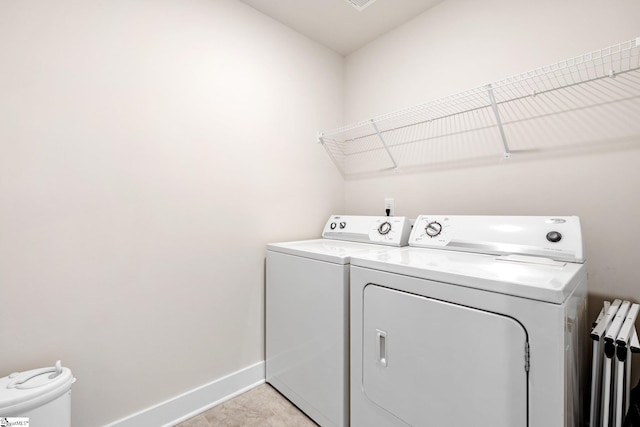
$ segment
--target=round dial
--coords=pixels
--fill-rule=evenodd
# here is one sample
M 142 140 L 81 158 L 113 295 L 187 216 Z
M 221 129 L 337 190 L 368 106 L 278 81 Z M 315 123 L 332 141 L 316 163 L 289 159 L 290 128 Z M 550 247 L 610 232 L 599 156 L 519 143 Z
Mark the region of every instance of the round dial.
M 559 242 L 562 238 L 562 234 L 556 231 L 552 231 L 548 233 L 547 233 L 546 237 L 549 242 L 555 243 Z
M 344 229 L 346 226 L 346 222 L 340 222 L 339 224 L 339 228 L 342 229 Z
M 334 230 L 336 227 L 336 223 L 334 222 L 333 221 L 330 225 L 331 230 Z
M 425 229 L 426 234 L 430 237 L 435 237 L 441 233 L 442 229 L 442 225 L 436 221 L 431 221 L 433 222 L 428 223 Z
M 391 231 L 392 227 L 390 223 L 386 221 L 385 221 L 378 227 L 378 231 L 381 235 L 385 235 L 389 233 Z

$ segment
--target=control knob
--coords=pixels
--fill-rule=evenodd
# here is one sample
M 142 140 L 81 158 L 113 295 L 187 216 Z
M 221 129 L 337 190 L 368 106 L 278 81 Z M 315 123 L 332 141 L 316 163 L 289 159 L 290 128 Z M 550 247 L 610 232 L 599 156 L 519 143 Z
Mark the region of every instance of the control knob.
M 391 224 L 387 221 L 385 221 L 378 227 L 378 231 L 381 235 L 385 235 L 389 233 L 390 232 L 392 228 Z
M 339 225 L 340 229 L 344 229 L 346 226 L 346 222 L 340 222 Z
M 425 226 L 425 231 L 428 236 L 432 238 L 437 236 L 441 233 L 442 229 L 442 225 L 436 221 L 431 221 L 433 222 L 428 223 L 426 227 Z
M 546 237 L 549 242 L 555 243 L 559 242 L 562 238 L 562 234 L 556 231 L 552 231 L 548 233 L 547 233 Z
M 336 223 L 334 222 L 333 221 L 330 225 L 330 229 L 333 230 L 336 228 Z

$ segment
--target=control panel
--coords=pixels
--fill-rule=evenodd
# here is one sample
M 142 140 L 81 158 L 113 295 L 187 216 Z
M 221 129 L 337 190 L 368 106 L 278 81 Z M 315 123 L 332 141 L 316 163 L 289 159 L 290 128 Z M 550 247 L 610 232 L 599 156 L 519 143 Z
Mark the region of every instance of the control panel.
M 540 216 L 468 216 L 446 215 L 420 215 L 416 220 L 409 241 L 410 246 L 504 255 L 524 255 L 539 256 L 561 261 L 584 262 L 584 254 L 580 220 L 575 216 L 544 217 Z
M 411 228 L 409 219 L 405 217 L 366 216 L 332 215 L 325 226 L 322 235 L 323 238 L 393 246 L 407 246 Z

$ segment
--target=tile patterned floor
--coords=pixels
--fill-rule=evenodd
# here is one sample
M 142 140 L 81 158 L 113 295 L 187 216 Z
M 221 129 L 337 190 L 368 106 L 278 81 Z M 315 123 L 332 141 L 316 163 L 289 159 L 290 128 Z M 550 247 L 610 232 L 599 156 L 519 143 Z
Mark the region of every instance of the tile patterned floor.
M 315 423 L 268 384 L 262 384 L 234 398 L 177 425 L 176 427 L 318 427 Z

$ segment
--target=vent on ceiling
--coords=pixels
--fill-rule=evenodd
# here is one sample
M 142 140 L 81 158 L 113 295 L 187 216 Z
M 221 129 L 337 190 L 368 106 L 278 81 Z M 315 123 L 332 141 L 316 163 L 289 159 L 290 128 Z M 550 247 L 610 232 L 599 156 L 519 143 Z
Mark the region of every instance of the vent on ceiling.
M 365 8 L 369 6 L 377 0 L 344 0 L 352 6 L 359 11 L 361 11 L 365 9 Z

